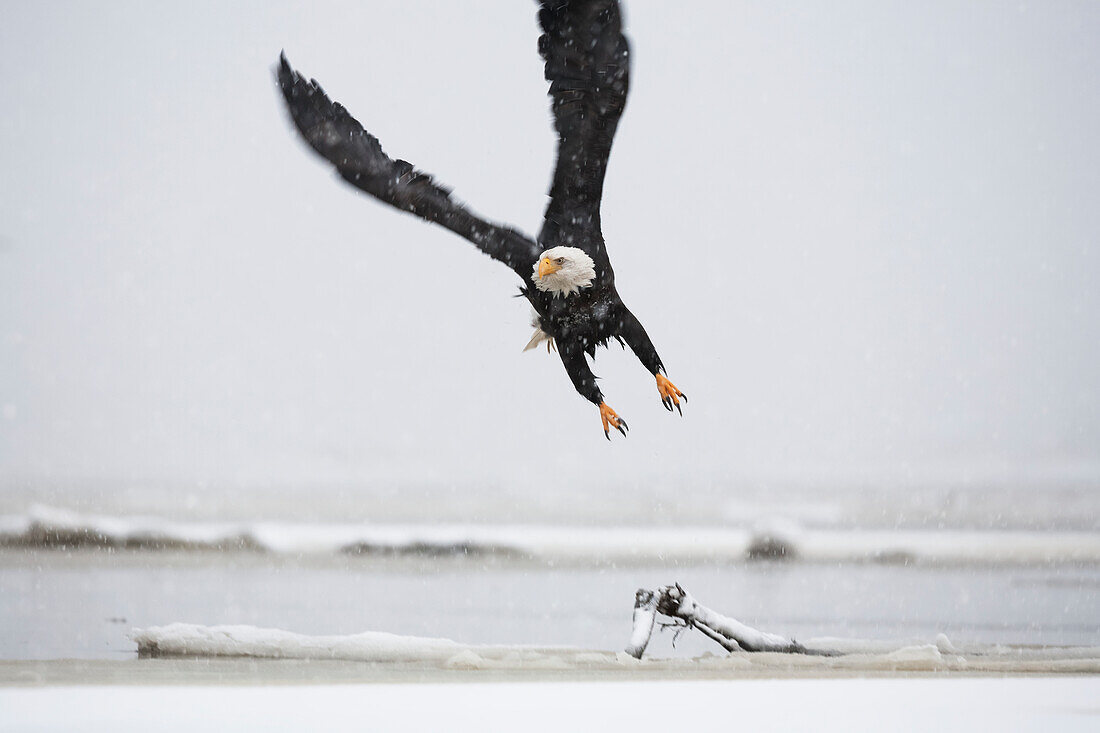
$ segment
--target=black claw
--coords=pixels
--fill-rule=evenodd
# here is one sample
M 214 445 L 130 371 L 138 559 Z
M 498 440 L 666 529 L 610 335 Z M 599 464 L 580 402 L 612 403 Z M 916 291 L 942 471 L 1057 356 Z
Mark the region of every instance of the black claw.
M 625 437 L 626 436 L 626 432 L 623 427 L 621 425 L 617 428 L 621 434 Z
M 629 428 L 625 420 L 624 420 L 620 418 L 619 421 L 621 428 L 626 428 L 624 429 L 629 430 Z
M 679 403 L 676 403 L 676 407 L 677 411 L 680 415 L 682 418 L 682 411 L 681 407 Z
M 605 430 L 605 437 L 610 443 L 610 438 L 609 431 L 607 430 Z
M 682 393 L 681 392 L 680 397 L 682 397 L 685 403 L 689 400 L 688 399 L 686 395 Z

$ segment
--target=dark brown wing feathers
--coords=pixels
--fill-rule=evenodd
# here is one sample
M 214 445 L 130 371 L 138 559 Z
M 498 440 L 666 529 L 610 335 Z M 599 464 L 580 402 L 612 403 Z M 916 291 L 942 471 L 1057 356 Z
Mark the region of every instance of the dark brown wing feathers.
M 430 175 L 417 170 L 408 161 L 391 159 L 384 153 L 378 140 L 361 126 L 342 105 L 330 100 L 315 80 L 308 81 L 289 66 L 284 54 L 280 55 L 278 79 L 294 124 L 310 147 L 334 165 L 339 175 L 356 187 L 397 208 L 441 225 L 473 242 L 482 251 L 507 265 L 526 280 L 541 250 L 535 241 L 513 229 L 483 220 L 452 198 L 450 190 L 434 182 Z
M 598 264 L 605 261 L 599 215 L 603 184 L 614 133 L 626 102 L 629 82 L 629 45 L 622 31 L 619 4 L 614 0 L 597 0 L 573 2 L 545 0 L 539 12 L 539 21 L 544 32 L 539 41 L 539 50 L 545 62 L 545 77 L 549 82 L 555 126 L 559 136 L 558 158 L 540 240 L 545 244 L 568 244 L 586 249 Z

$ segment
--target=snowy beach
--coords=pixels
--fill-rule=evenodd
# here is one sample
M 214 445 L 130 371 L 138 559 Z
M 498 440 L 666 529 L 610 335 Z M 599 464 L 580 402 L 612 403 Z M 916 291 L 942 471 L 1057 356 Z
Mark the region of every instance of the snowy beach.
M 1067 677 L 1051 679 L 873 680 L 769 680 L 607 683 L 464 684 L 296 686 L 258 687 L 55 687 L 33 690 L 0 690 L 0 730 L 70 731 L 78 720 L 80 730 L 114 733 L 148 730 L 151 724 L 159 731 L 380 730 L 399 732 L 439 730 L 487 733 L 522 731 L 555 733 L 564 729 L 609 730 L 671 729 L 687 725 L 698 731 L 729 731 L 732 722 L 757 729 L 834 731 L 867 730 L 925 731 L 929 730 L 1094 731 L 1097 724 L 1100 678 Z

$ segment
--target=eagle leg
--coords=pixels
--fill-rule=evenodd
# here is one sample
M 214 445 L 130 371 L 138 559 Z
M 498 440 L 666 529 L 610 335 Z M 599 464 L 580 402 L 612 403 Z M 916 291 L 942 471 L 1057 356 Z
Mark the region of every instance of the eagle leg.
M 671 412 L 674 406 L 682 417 L 682 411 L 680 401 L 681 397 L 686 404 L 687 397 L 669 380 L 662 374 L 658 372 L 656 375 L 657 387 L 663 405 Z
M 625 437 L 628 429 L 627 423 L 609 406 L 605 402 L 601 402 L 599 406 L 600 414 L 604 432 L 606 438 L 610 441 L 609 429 L 612 427 L 618 430 Z

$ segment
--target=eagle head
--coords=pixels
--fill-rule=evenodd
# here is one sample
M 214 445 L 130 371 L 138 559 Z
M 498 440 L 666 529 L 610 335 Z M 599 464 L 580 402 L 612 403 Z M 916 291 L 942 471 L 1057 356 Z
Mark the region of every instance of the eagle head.
M 580 288 L 589 286 L 595 278 L 594 260 L 580 248 L 565 246 L 557 246 L 544 251 L 533 269 L 532 280 L 538 290 L 564 296 L 577 292 Z

